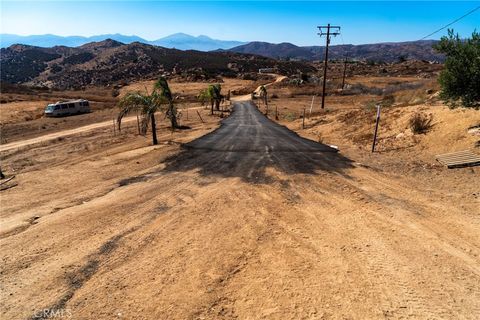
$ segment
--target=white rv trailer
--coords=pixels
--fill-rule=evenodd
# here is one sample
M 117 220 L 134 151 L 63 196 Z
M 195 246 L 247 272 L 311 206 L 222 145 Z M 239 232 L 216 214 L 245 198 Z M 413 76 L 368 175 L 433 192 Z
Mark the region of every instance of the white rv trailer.
M 258 73 L 265 74 L 271 73 L 275 73 L 276 71 L 276 69 L 274 68 L 260 68 L 258 71 Z
M 45 109 L 44 114 L 48 117 L 54 117 L 72 115 L 82 113 L 86 113 L 90 112 L 90 108 L 89 101 L 82 99 L 77 100 L 69 101 L 60 101 L 53 104 L 49 104 Z

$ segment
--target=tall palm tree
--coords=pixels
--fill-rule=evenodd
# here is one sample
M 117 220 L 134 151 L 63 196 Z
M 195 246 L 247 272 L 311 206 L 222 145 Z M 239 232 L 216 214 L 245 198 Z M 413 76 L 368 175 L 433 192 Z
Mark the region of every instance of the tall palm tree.
M 177 114 L 176 109 L 173 102 L 173 97 L 167 81 L 164 77 L 161 77 L 155 82 L 154 87 L 154 92 L 158 92 L 158 94 L 166 100 L 168 104 L 167 116 L 170 120 L 172 129 L 179 128 L 177 121 L 176 112 Z

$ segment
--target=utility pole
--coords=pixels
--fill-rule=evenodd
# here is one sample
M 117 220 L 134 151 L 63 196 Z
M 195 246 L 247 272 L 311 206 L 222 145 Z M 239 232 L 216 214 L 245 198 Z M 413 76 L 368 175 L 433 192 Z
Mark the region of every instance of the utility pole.
M 345 83 L 346 74 L 347 64 L 347 56 L 345 56 L 344 65 L 343 75 L 342 86 L 342 90 L 344 89 Z
M 317 34 L 321 37 L 321 36 L 326 35 L 326 45 L 325 56 L 324 69 L 323 84 L 322 103 L 321 108 L 324 109 L 325 98 L 326 92 L 326 78 L 327 74 L 328 58 L 328 52 L 330 40 L 331 35 L 336 36 L 340 34 L 340 26 L 332 26 L 329 24 L 326 26 L 318 26 L 319 31 L 321 31 Z M 326 28 L 326 32 L 324 31 Z M 331 31 L 332 28 L 332 33 Z

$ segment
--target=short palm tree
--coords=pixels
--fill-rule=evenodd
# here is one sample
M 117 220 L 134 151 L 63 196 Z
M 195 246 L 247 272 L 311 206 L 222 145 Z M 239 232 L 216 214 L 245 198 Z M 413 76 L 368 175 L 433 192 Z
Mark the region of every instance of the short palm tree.
M 198 97 L 197 97 L 203 107 L 204 106 L 208 103 L 206 102 L 210 102 L 210 98 L 209 94 L 208 89 L 204 89 L 199 93 Z
M 268 117 L 268 102 L 267 98 L 268 96 L 267 92 L 266 87 L 262 85 L 259 90 L 259 93 L 262 100 L 265 106 L 265 113 Z
M 220 104 L 224 98 L 224 97 L 221 93 L 221 86 L 220 84 L 216 84 L 214 85 L 209 85 L 207 89 L 201 91 L 199 95 L 199 99 L 202 103 L 203 104 L 207 101 L 209 101 L 211 106 L 211 113 L 213 116 L 214 108 L 219 111 Z
M 260 94 L 261 99 L 262 97 L 263 102 L 265 105 L 266 106 L 268 105 L 267 96 L 267 92 L 266 87 L 262 85 L 260 88 L 259 92 Z
M 221 89 L 222 89 L 220 84 L 215 84 L 214 86 L 213 84 L 214 90 L 215 95 L 214 93 L 215 106 L 216 110 L 219 110 L 221 102 L 224 100 L 224 96 L 221 93 Z
M 132 92 L 128 93 L 120 99 L 118 105 L 121 110 L 117 118 L 118 128 L 120 129 L 122 120 L 124 116 L 133 111 L 140 111 L 141 117 L 140 133 L 146 135 L 149 121 L 151 123 L 152 131 L 152 138 L 154 146 L 158 144 L 156 133 L 156 129 L 155 112 L 167 110 L 167 115 L 170 119 L 172 124 L 172 128 L 178 127 L 176 117 L 176 110 L 173 103 L 173 98 L 166 79 L 162 77 L 154 85 L 154 90 L 150 93 Z

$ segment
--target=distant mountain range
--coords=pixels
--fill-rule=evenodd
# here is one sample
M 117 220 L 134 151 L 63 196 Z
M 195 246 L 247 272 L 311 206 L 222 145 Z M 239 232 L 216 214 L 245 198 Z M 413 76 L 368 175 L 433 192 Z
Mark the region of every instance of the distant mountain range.
M 111 39 L 126 44 L 137 42 L 169 48 L 174 48 L 182 50 L 189 50 L 210 51 L 218 49 L 227 49 L 245 44 L 245 42 L 213 39 L 207 36 L 201 35 L 197 37 L 182 33 L 177 33 L 153 41 L 149 41 L 140 37 L 133 35 L 131 36 L 119 34 L 112 34 L 98 35 L 89 37 L 77 36 L 61 36 L 49 34 L 41 35 L 35 35 L 23 36 L 11 34 L 0 34 L 0 42 L 1 48 L 6 48 L 14 44 L 21 44 L 42 47 L 49 47 L 60 46 L 77 47 L 92 42 L 97 42 Z
M 6 48 L 14 44 L 21 44 L 47 48 L 57 46 L 78 47 L 91 42 L 98 42 L 110 39 L 124 44 L 128 44 L 136 42 L 168 48 L 173 48 L 181 50 L 189 50 L 208 51 L 225 50 L 239 53 L 259 55 L 275 59 L 292 60 L 304 60 L 309 61 L 324 60 L 325 46 L 299 46 L 289 43 L 276 44 L 265 42 L 250 42 L 230 41 L 213 39 L 207 36 L 201 35 L 197 37 L 182 33 L 177 33 L 154 41 L 149 41 L 134 35 L 130 36 L 119 34 L 98 35 L 89 37 L 75 36 L 40 35 L 22 36 L 10 34 L 0 34 L 0 43 L 2 48 Z M 430 40 L 420 41 L 355 45 L 336 45 L 330 47 L 329 59 L 342 59 L 347 58 L 357 60 L 368 60 L 390 62 L 395 62 L 401 60 L 423 60 L 443 62 L 444 56 L 436 52 L 431 46 L 437 41 Z
M 346 58 L 356 60 L 367 60 L 389 62 L 396 62 L 402 60 L 424 60 L 441 62 L 444 60 L 444 56 L 435 51 L 432 46 L 437 41 L 431 40 L 423 41 L 401 42 L 395 43 L 384 43 L 357 45 L 335 45 L 329 47 L 329 59 L 342 59 Z M 229 51 L 259 55 L 277 59 L 283 59 L 304 60 L 311 61 L 324 59 L 325 51 L 325 46 L 297 46 L 290 43 L 286 43 L 274 44 L 266 42 L 250 42 L 227 50 Z

